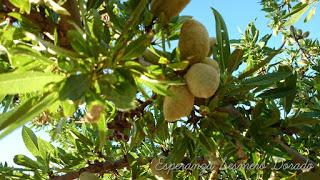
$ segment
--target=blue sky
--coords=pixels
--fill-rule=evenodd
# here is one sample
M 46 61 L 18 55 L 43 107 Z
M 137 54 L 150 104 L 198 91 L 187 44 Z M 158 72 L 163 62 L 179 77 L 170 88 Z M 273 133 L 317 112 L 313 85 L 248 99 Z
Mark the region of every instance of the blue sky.
M 218 10 L 223 17 L 227 25 L 229 33 L 230 39 L 237 39 L 241 36 L 239 30 L 244 31 L 250 21 L 257 19 L 257 26 L 262 29 L 266 30 L 267 20 L 264 16 L 264 13 L 260 11 L 261 7 L 257 0 L 246 0 L 242 1 L 238 0 L 230 0 L 226 1 L 220 0 L 201 0 L 201 4 L 199 1 L 192 0 L 191 2 L 182 13 L 184 15 L 191 15 L 195 19 L 199 21 L 205 25 L 209 32 L 210 36 L 215 36 L 215 25 L 214 18 L 211 11 L 210 7 L 213 7 Z M 261 33 L 268 33 L 266 31 Z
M 267 28 L 268 20 L 264 17 L 264 13 L 260 11 L 261 7 L 258 0 L 191 0 L 191 2 L 182 13 L 182 15 L 191 15 L 197 20 L 204 24 L 207 28 L 209 32 L 210 36 L 215 36 L 215 29 L 214 18 L 210 9 L 210 7 L 213 7 L 219 11 L 223 17 L 228 27 L 230 39 L 238 39 L 241 34 L 239 30 L 243 32 L 250 21 L 254 21 L 261 34 L 262 35 L 273 32 Z M 10 165 L 14 165 L 13 164 L 12 158 L 17 154 L 21 154 L 30 155 L 24 146 L 21 136 L 21 129 L 17 130 L 0 141 L 0 162 L 7 161 Z M 319 28 L 320 17 L 317 15 L 318 11 L 315 16 L 307 25 L 300 22 L 297 26 L 310 31 L 312 37 L 319 37 L 320 33 Z M 273 45 L 277 47 L 281 44 L 277 43 L 281 41 L 281 37 L 273 37 Z M 44 139 L 47 139 L 47 135 L 45 138 Z M 42 136 L 44 134 L 39 134 Z
M 253 21 L 257 27 L 260 31 L 260 36 L 273 32 L 267 27 L 269 20 L 265 17 L 265 13 L 261 11 L 262 7 L 259 2 L 261 0 L 195 0 L 191 0 L 191 2 L 185 9 L 182 13 L 182 15 L 191 15 L 195 19 L 199 21 L 205 25 L 209 32 L 210 36 L 215 36 L 215 29 L 214 18 L 210 9 L 211 6 L 218 10 L 223 17 L 227 25 L 230 39 L 238 39 L 241 34 L 239 30 L 243 33 L 249 22 Z M 296 25 L 297 27 L 311 32 L 311 37 L 316 37 L 317 39 L 320 35 L 319 27 L 320 23 L 320 16 L 318 16 L 319 11 L 317 11 L 313 19 L 307 23 L 308 24 L 303 23 L 303 17 Z M 281 41 L 281 37 L 272 37 L 272 45 L 279 46 Z

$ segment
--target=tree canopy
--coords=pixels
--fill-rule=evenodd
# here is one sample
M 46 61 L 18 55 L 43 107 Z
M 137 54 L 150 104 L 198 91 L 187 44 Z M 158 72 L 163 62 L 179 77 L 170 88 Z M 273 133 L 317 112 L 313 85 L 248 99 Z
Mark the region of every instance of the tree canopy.
M 81 180 L 108 179 L 310 179 L 320 179 L 320 104 L 318 100 L 320 88 L 320 41 L 310 36 L 310 32 L 297 28 L 296 23 L 302 19 L 307 24 L 316 12 L 318 0 L 260 0 L 261 8 L 269 22 L 267 34 L 262 34 L 253 21 L 249 22 L 246 30 L 236 39 L 229 39 L 227 25 L 219 11 L 212 6 L 212 19 L 215 23 L 216 37 L 209 37 L 205 26 L 191 16 L 178 16 L 191 0 L 0 0 L 0 139 L 22 126 L 22 140 L 33 157 L 19 154 L 14 157 L 15 166 L 10 166 L 5 162 L 0 162 L 0 179 L 36 179 L 64 180 L 80 178 Z M 51 140 L 47 141 L 35 135 L 35 131 L 49 133 Z M 271 38 L 281 39 L 282 43 L 270 45 Z M 6 148 L 1 145 L 2 151 Z

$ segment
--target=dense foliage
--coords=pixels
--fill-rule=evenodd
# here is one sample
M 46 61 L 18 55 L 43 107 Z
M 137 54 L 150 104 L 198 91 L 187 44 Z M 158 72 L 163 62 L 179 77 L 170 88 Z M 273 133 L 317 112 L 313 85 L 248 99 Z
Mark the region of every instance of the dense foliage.
M 0 166 L 0 179 L 74 179 L 82 176 L 105 179 L 155 179 L 157 169 L 153 166 L 155 158 L 173 166 L 165 174 L 174 179 L 253 179 L 284 178 L 319 179 L 320 145 L 320 104 L 318 100 L 320 88 L 320 42 L 309 37 L 310 33 L 294 27 L 301 18 L 307 23 L 316 12 L 318 0 L 261 0 L 261 7 L 270 21 L 270 34 L 261 34 L 252 21 L 239 39 L 229 40 L 227 25 L 218 11 L 212 7 L 212 19 L 216 25 L 216 43 L 210 54 L 220 65 L 220 85 L 214 96 L 205 99 L 196 98 L 192 113 L 176 122 L 166 122 L 163 113 L 163 99 L 171 94 L 169 86 L 186 85 L 184 77 L 189 65 L 181 56 L 176 42 L 179 38 L 182 25 L 190 16 L 165 17 L 161 14 L 152 13 L 149 0 L 0 0 L 0 139 L 22 126 L 22 136 L 26 146 L 34 157 L 30 157 L 20 154 L 15 156 L 14 161 L 19 166 L 11 167 L 4 162 Z M 51 138 L 50 143 L 34 135 L 34 131 L 48 132 Z M 270 45 L 270 41 L 282 38 L 282 44 Z M 201 164 L 203 168 L 186 168 L 188 164 Z M 244 164 L 260 165 L 260 168 L 245 167 Z M 309 166 L 305 169 L 299 168 L 303 163 Z

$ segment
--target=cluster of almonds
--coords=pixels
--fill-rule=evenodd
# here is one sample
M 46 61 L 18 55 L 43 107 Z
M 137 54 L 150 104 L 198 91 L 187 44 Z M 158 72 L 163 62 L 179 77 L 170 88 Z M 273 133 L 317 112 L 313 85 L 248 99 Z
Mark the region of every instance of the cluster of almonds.
M 186 73 L 185 78 L 187 85 L 185 86 L 170 86 L 171 96 L 166 96 L 164 100 L 163 109 L 165 120 L 169 122 L 174 122 L 182 117 L 187 116 L 190 114 L 193 108 L 195 97 L 200 98 L 208 98 L 214 95 L 218 88 L 220 81 L 220 71 L 218 63 L 207 56 L 212 53 L 211 52 L 214 40 L 209 38 L 208 32 L 203 24 L 191 19 L 183 23 L 180 35 L 179 46 L 182 61 L 183 60 L 187 60 L 191 66 Z M 153 0 L 151 4 L 151 11 L 155 17 L 161 18 L 165 24 L 180 13 L 191 0 Z
M 174 122 L 182 117 L 187 116 L 190 114 L 193 108 L 195 97 L 200 98 L 208 98 L 214 95 L 217 90 L 219 86 L 220 80 L 220 70 L 217 61 L 213 60 L 208 57 L 212 44 L 213 39 L 209 38 L 208 32 L 204 26 L 199 22 L 190 18 L 189 20 L 185 21 L 181 29 L 179 44 L 181 59 L 189 61 L 190 67 L 184 77 L 186 81 L 187 85 L 183 86 L 171 86 L 170 90 L 173 94 L 170 96 L 166 96 L 164 100 L 163 107 L 164 116 L 166 121 L 170 122 Z
M 218 88 L 220 81 L 220 71 L 218 63 L 208 57 L 212 50 L 215 43 L 215 39 L 210 39 L 206 28 L 200 23 L 194 20 L 187 20 L 183 25 L 181 31 L 179 43 L 179 47 L 182 60 L 185 60 L 189 61 L 190 67 L 185 75 L 185 79 L 188 85 L 180 86 L 171 86 L 170 89 L 173 95 L 164 97 L 163 109 L 165 120 L 169 122 L 173 122 L 181 118 L 190 114 L 193 108 L 195 97 L 202 98 L 208 98 L 214 95 Z M 191 0 L 153 0 L 151 4 L 151 11 L 155 17 L 157 17 L 165 23 L 169 22 L 174 17 L 178 15 Z M 168 180 L 172 179 L 172 172 L 158 169 L 157 166 L 160 162 L 160 158 L 154 158 L 150 164 L 151 173 L 155 175 L 157 179 Z

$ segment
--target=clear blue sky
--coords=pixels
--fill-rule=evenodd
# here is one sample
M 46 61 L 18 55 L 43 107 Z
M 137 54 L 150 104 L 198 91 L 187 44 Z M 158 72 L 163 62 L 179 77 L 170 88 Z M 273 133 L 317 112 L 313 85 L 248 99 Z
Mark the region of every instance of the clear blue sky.
M 268 20 L 264 17 L 264 13 L 260 11 L 261 7 L 258 0 L 191 0 L 191 3 L 187 7 L 182 13 L 182 15 L 191 15 L 197 20 L 204 24 L 207 28 L 209 32 L 210 36 L 215 36 L 215 29 L 214 18 L 209 7 L 213 7 L 221 13 L 225 20 L 228 27 L 230 39 L 238 39 L 241 34 L 239 30 L 243 32 L 250 21 L 255 21 L 256 26 L 261 30 L 261 35 L 271 33 L 271 30 L 267 29 Z M 15 154 L 23 154 L 30 155 L 24 146 L 21 136 L 21 129 L 19 129 L 0 141 L 0 162 L 7 161 L 10 165 L 14 165 L 13 164 L 12 160 Z M 320 17 L 316 14 L 314 18 L 306 25 L 300 22 L 298 27 L 300 27 L 311 32 L 311 36 L 318 38 L 320 34 L 320 31 L 318 30 L 320 21 Z M 277 42 L 281 42 L 281 37 L 273 37 L 273 43 L 277 48 L 280 44 Z M 40 134 L 41 136 L 44 134 Z

